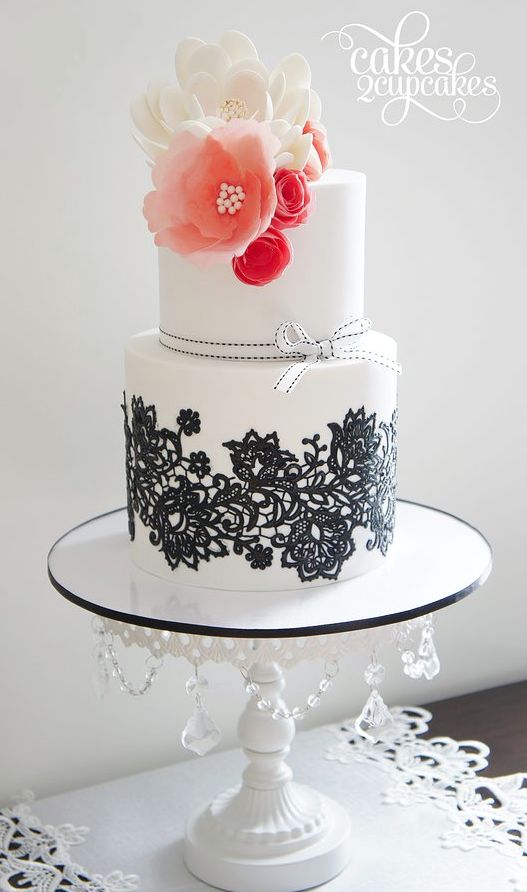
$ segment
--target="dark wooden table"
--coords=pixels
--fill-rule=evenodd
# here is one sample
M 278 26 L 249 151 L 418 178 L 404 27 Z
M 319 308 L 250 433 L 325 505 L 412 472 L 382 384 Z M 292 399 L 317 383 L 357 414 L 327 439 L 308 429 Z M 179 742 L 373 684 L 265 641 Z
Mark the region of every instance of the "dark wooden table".
M 499 776 L 527 770 L 527 681 L 453 698 L 425 705 L 433 713 L 433 719 L 428 736 L 449 736 L 457 740 L 470 739 L 480 740 L 488 745 L 491 750 L 488 769 L 484 773 L 490 776 Z

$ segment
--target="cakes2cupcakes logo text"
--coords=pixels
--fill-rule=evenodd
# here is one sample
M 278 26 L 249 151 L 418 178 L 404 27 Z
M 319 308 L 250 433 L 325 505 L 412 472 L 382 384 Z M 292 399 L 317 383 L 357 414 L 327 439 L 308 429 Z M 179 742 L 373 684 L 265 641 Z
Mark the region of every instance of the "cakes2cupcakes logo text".
M 388 126 L 397 126 L 406 120 L 412 107 L 442 121 L 462 121 L 473 124 L 481 124 L 493 118 L 499 109 L 501 100 L 495 77 L 491 75 L 481 75 L 476 72 L 476 55 L 466 51 L 457 54 L 448 46 L 433 48 L 425 44 L 430 28 L 430 18 L 422 11 L 413 11 L 406 14 L 399 22 L 392 37 L 364 24 L 354 23 L 324 34 L 322 40 L 336 39 L 340 48 L 349 54 L 349 69 L 356 77 L 357 101 L 381 104 L 381 120 Z

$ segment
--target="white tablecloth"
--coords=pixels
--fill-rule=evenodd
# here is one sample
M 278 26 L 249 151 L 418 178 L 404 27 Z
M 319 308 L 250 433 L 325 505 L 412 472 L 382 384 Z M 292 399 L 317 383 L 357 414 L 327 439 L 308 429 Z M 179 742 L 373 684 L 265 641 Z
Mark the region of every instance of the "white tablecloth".
M 387 786 L 387 775 L 374 764 L 343 764 L 325 759 L 324 755 L 334 738 L 326 727 L 297 734 L 289 761 L 298 781 L 310 784 L 333 797 L 348 809 L 352 819 L 355 851 L 350 867 L 339 877 L 323 887 L 328 892 L 442 892 L 514 892 L 512 877 L 519 875 L 516 859 L 507 858 L 493 849 L 478 848 L 470 852 L 442 848 L 440 837 L 450 828 L 447 814 L 430 802 L 405 806 L 384 804 L 382 794 Z M 72 858 L 94 873 L 106 874 L 116 869 L 139 875 L 141 892 L 196 892 L 210 888 L 193 878 L 185 868 L 182 858 L 182 839 L 186 817 L 190 812 L 226 787 L 238 782 L 245 760 L 241 751 L 229 751 L 61 795 L 39 800 L 34 803 L 33 812 L 46 823 L 88 825 L 91 829 L 87 840 L 72 852 Z

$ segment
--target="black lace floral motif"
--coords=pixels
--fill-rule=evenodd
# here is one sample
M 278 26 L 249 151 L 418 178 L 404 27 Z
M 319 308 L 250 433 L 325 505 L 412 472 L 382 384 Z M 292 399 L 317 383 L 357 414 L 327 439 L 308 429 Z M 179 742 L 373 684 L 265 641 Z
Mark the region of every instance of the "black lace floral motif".
M 341 424 L 329 422 L 330 444 L 322 443 L 319 433 L 302 440 L 304 451 L 301 459 L 282 447 L 276 431 L 262 436 L 252 429 L 239 440 L 231 440 L 221 444 L 229 451 L 233 476 L 213 472 L 211 459 L 203 450 L 185 451 L 182 440 L 201 433 L 201 415 L 193 409 L 180 409 L 176 415 L 176 430 L 158 427 L 155 406 L 145 406 L 142 397 L 132 396 L 130 416 L 124 399 L 129 535 L 134 539 L 136 515 L 150 531 L 149 540 L 162 551 L 172 570 L 182 565 L 198 571 L 200 562 L 230 554 L 244 555 L 252 570 L 266 570 L 280 553 L 281 567 L 295 569 L 301 581 L 338 578 L 343 564 L 355 551 L 354 530 L 363 528 L 372 534 L 365 546 L 370 550 L 379 549 L 384 556 L 393 538 L 395 499 L 396 443 L 396 412 L 390 422 L 377 422 L 375 413 L 367 415 L 363 407 L 356 411 L 350 409 Z

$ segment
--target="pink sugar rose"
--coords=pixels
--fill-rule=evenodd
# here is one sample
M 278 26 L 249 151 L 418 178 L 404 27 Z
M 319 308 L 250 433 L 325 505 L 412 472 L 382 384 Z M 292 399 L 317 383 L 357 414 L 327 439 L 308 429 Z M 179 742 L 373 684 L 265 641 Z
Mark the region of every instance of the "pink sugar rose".
M 292 260 L 293 254 L 292 247 L 286 236 L 279 230 L 270 226 L 262 235 L 250 244 L 243 255 L 232 259 L 232 264 L 235 275 L 244 283 L 256 286 L 263 286 L 280 277 Z
M 266 123 L 239 119 L 217 128 L 202 136 L 190 131 L 179 131 L 174 134 L 165 153 L 156 161 L 152 175 L 155 190 L 145 196 L 144 213 L 151 231 L 155 233 L 155 244 L 186 256 L 203 266 L 215 261 L 229 262 L 234 256 L 240 256 L 255 239 L 269 227 L 276 205 L 276 194 L 273 175 L 275 165 L 274 156 L 280 144 Z
M 307 177 L 303 171 L 282 168 L 274 173 L 277 203 L 271 226 L 280 229 L 293 228 L 307 221 L 313 206 L 313 201 Z
M 304 134 L 308 133 L 312 135 L 313 139 L 312 147 L 306 164 L 304 167 L 304 172 L 310 181 L 317 180 L 332 162 L 331 154 L 327 136 L 326 128 L 319 122 L 314 122 L 308 120 L 305 125 L 303 131 Z

